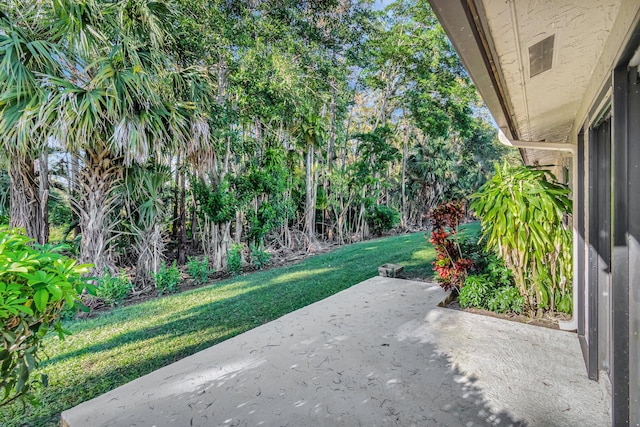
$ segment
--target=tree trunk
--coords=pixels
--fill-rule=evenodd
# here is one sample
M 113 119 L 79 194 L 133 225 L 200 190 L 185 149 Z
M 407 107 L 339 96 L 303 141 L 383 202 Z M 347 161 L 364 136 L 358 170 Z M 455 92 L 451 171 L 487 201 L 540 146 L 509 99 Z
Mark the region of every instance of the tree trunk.
M 173 205 L 172 228 L 171 237 L 173 241 L 177 241 L 177 235 L 179 228 L 179 219 L 180 187 L 180 165 L 181 157 L 179 153 L 176 162 L 176 168 L 174 177 L 173 196 L 174 196 Z M 179 247 L 178 249 L 178 255 L 179 253 Z
M 305 215 L 305 225 L 306 233 L 310 241 L 311 242 L 315 240 L 315 208 L 314 189 L 313 176 L 314 154 L 314 148 L 309 145 L 307 152 L 305 165 L 306 167 L 306 192 Z
M 43 230 L 44 226 L 42 215 L 41 201 L 38 182 L 36 178 L 34 164 L 33 160 L 26 155 L 19 153 L 10 153 L 9 158 L 10 200 L 10 227 L 16 227 L 23 228 L 28 236 L 43 244 L 47 242 L 42 240 L 44 234 Z
M 179 176 L 180 190 L 180 196 L 178 238 L 178 252 L 177 261 L 179 265 L 184 265 L 186 262 L 186 244 L 187 240 L 186 227 L 186 219 L 187 215 L 186 208 L 186 182 L 184 172 L 181 172 Z
M 114 189 L 120 178 L 120 169 L 107 148 L 102 147 L 95 149 L 85 149 L 85 155 L 84 164 L 79 173 L 80 186 L 79 201 L 79 216 L 82 235 L 80 246 L 80 262 L 94 264 L 93 275 L 102 275 L 106 269 L 111 269 L 113 263 L 108 248 L 109 241 L 111 237 L 112 229 L 110 214 L 115 204 Z
M 161 264 L 164 260 L 164 242 L 162 236 L 161 224 L 157 223 L 145 230 L 137 230 L 136 237 L 136 250 L 138 257 L 136 265 L 136 281 L 144 286 L 153 284 L 154 277 L 158 272 Z
M 405 123 L 403 142 L 403 147 L 401 173 L 401 195 L 402 199 L 401 214 L 401 224 L 402 228 L 407 228 L 407 211 L 406 188 L 406 167 L 408 152 L 408 144 L 409 134 L 407 124 Z
M 203 240 L 205 254 L 207 257 L 210 265 L 217 271 L 221 271 L 227 268 L 227 251 L 230 249 L 232 241 L 230 234 L 231 222 L 227 222 L 220 224 L 214 223 L 207 219 L 206 218 L 203 231 L 206 235 Z
M 39 158 L 39 178 L 40 182 L 39 193 L 40 199 L 41 221 L 42 227 L 41 225 L 40 234 L 38 241 L 42 244 L 47 243 L 49 239 L 49 230 L 48 210 L 49 188 L 48 152 L 45 146 Z

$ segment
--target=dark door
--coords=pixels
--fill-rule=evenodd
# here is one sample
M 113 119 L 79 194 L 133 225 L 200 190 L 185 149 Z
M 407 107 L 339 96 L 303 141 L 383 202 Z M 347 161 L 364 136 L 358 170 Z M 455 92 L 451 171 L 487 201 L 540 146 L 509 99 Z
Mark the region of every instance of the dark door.
M 589 135 L 589 260 L 588 297 L 588 331 L 587 335 L 589 350 L 588 364 L 589 378 L 597 379 L 599 369 L 609 372 L 610 368 L 611 304 L 610 300 L 611 290 L 611 120 L 610 115 L 607 111 L 600 121 L 591 127 Z

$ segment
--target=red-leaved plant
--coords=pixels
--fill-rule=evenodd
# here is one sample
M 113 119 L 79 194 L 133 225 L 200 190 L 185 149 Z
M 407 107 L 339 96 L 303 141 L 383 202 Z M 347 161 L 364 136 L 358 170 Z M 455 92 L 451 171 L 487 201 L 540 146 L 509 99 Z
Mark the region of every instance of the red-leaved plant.
M 432 226 L 432 231 L 429 241 L 437 251 L 437 258 L 432 264 L 436 274 L 436 278 L 441 287 L 447 290 L 453 289 L 458 290 L 462 287 L 469 270 L 473 267 L 473 263 L 469 258 L 464 258 L 459 246 L 457 235 L 460 222 L 465 216 L 465 211 L 463 203 L 456 201 L 450 201 L 439 205 L 429 211 L 429 219 Z

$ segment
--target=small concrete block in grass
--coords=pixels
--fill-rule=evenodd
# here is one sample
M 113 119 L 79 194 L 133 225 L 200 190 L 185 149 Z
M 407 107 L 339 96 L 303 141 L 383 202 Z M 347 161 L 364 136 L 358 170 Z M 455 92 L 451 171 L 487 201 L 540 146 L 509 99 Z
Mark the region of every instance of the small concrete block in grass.
M 386 263 L 388 264 L 384 264 L 378 268 L 379 275 L 383 277 L 387 277 L 396 278 L 403 270 L 403 266 L 401 266 L 396 264 Z

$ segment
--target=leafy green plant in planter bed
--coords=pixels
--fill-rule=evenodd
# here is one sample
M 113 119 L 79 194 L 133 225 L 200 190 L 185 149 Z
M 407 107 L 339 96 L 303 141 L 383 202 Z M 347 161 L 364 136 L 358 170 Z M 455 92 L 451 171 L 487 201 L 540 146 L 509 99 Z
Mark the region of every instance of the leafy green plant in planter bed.
M 242 273 L 242 245 L 233 243 L 231 247 L 227 252 L 227 267 L 228 273 L 234 276 Z
M 513 284 L 513 277 L 511 271 L 505 267 L 502 261 L 494 255 L 491 255 L 482 274 L 471 275 L 466 278 L 464 285 L 460 290 L 458 299 L 461 306 L 465 308 L 469 307 L 473 307 L 485 309 L 499 313 L 522 313 L 525 300 L 520 294 L 518 290 Z
M 506 164 L 496 168 L 496 174 L 473 197 L 471 207 L 481 219 L 484 239 L 489 249 L 495 251 L 514 273 L 516 286 L 524 299 L 525 309 L 531 313 L 541 314 L 546 310 L 570 313 L 572 309 L 572 234 L 564 217 L 571 214 L 570 190 L 564 185 L 557 183 L 550 172 L 529 167 L 513 167 Z
M 20 230 L 12 230 L 0 226 L 0 300 L 0 309 L 2 350 L 0 350 L 0 407 L 22 397 L 34 400 L 29 393 L 31 387 L 39 381 L 30 379 L 30 375 L 38 365 L 39 355 L 43 339 L 51 327 L 55 329 L 61 339 L 69 333 L 62 328 L 60 321 L 61 312 L 65 306 L 70 307 L 80 303 L 79 295 L 86 289 L 91 293 L 96 289 L 87 283 L 82 275 L 87 273 L 92 266 L 88 264 L 80 265 L 75 261 L 58 253 L 63 247 L 42 246 L 34 245 L 31 239 L 20 234 Z M 39 380 L 46 386 L 47 380 L 44 375 Z

